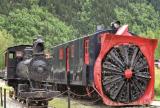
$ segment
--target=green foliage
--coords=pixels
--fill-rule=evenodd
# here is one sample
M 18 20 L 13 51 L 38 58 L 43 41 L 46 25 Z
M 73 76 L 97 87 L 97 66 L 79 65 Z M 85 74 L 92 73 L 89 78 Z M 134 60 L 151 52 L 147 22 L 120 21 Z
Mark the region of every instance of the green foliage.
M 0 45 L 0 70 L 3 66 L 4 68 L 4 53 L 6 49 L 7 48 L 13 44 L 14 38 L 12 37 L 13 36 L 6 32 L 8 31 L 5 30 L 1 30 L 0 33 L 0 42 L 1 40 Z
M 146 37 L 159 39 L 160 37 L 160 29 L 159 31 L 160 25 L 160 19 L 159 21 L 160 14 L 156 11 L 155 11 L 153 6 L 149 3 L 146 1 L 144 1 L 144 2 L 140 4 L 141 3 L 129 3 L 129 4 L 128 8 L 124 8 L 120 7 L 119 8 L 115 8 L 115 12 L 117 16 L 118 20 L 119 18 L 121 22 L 124 23 L 128 24 L 130 28 L 130 32 L 131 31 L 139 35 L 142 35 Z M 157 59 L 160 58 L 160 42 L 156 51 L 155 55 Z
M 147 0 L 154 6 L 155 10 L 159 11 L 160 14 L 160 8 L 159 3 L 160 5 L 160 0 Z
M 106 27 L 110 26 L 110 24 L 113 20 L 117 20 L 116 13 L 114 11 L 115 8 L 122 7 L 126 7 L 128 4 L 128 0 L 123 0 L 123 2 L 120 0 L 93 0 L 92 3 L 92 11 L 91 16 L 92 14 L 91 18 L 95 17 L 93 18 L 94 22 L 96 22 L 96 25 L 103 24 L 104 24 L 105 28 Z
M 151 38 L 156 39 L 160 39 L 160 30 L 156 30 L 152 31 L 153 30 L 149 30 L 147 31 L 143 34 L 143 35 L 147 36 Z M 160 57 L 160 40 L 159 40 L 158 45 L 156 49 L 155 56 L 156 59 L 159 59 Z
M 67 23 L 67 25 L 71 25 L 75 28 L 78 29 L 79 34 L 87 34 L 91 32 L 93 28 L 90 27 L 92 27 L 92 23 L 93 23 L 91 18 L 90 17 L 90 12 L 93 11 L 89 9 L 91 9 L 91 0 L 47 0 L 43 1 L 45 0 L 40 0 L 39 2 L 40 6 L 42 6 L 48 9 L 49 11 L 50 12 L 55 15 L 61 20 Z
M 155 30 L 160 28 L 159 22 L 160 23 L 159 17 L 160 17 L 158 13 L 158 12 L 155 11 L 153 6 L 150 4 L 146 2 L 142 2 L 144 3 L 139 4 L 141 3 L 130 3 L 128 4 L 128 8 L 118 7 L 120 8 L 115 8 L 115 12 L 117 16 L 118 19 L 123 23 L 129 24 L 130 29 L 135 33 L 139 34 L 147 32 L 149 30 Z
M 155 91 L 156 99 L 159 100 L 160 100 L 160 69 L 156 68 L 155 69 Z
M 82 3 L 80 4 L 82 4 L 81 9 L 81 11 L 77 12 L 77 16 L 79 16 L 78 19 L 78 20 L 77 22 L 74 18 L 73 21 L 74 22 L 75 22 L 74 26 L 77 28 L 80 34 L 87 34 L 95 32 L 96 25 L 96 21 L 95 23 L 94 21 L 91 17 L 92 11 L 92 3 L 91 5 L 92 1 L 90 0 L 86 0 Z
M 42 34 L 47 42 L 47 46 L 50 47 L 53 45 L 72 39 L 76 36 L 83 36 L 83 34 L 89 34 L 94 32 L 97 25 L 102 24 L 106 27 L 110 26 L 110 23 L 114 20 L 120 20 L 122 24 L 129 24 L 130 31 L 139 35 L 143 35 L 152 38 L 160 38 L 159 34 L 160 22 L 159 17 L 160 19 L 160 9 L 158 4 L 160 0 L 122 0 L 124 1 L 116 0 L 0 0 L 0 29 L 5 29 L 11 33 L 14 37 L 16 43 L 31 43 L 33 38 L 38 34 Z M 157 51 L 156 49 L 156 58 L 160 57 L 159 53 L 160 49 L 159 46 Z
M 47 47 L 50 47 L 55 44 L 64 42 L 65 41 L 72 39 L 75 37 L 76 31 L 72 26 L 68 26 L 63 22 L 58 19 L 51 14 L 45 9 L 41 8 L 38 6 L 33 5 L 31 9 L 30 10 L 26 8 L 22 9 L 23 10 L 17 9 L 9 13 L 9 15 L 5 25 L 8 25 L 4 28 L 6 29 L 14 36 L 16 44 L 17 43 L 31 43 L 33 39 L 34 38 L 39 34 L 43 36 L 47 43 Z
M 5 27 L 6 23 L 6 19 L 7 19 L 5 15 L 1 15 L 0 13 L 0 30 L 1 30 Z

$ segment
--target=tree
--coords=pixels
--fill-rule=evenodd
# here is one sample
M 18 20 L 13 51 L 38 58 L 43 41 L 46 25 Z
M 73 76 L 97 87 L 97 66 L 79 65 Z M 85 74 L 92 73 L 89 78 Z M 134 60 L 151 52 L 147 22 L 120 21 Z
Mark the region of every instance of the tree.
M 124 8 L 120 7 L 115 9 L 115 13 L 116 13 L 118 19 L 123 23 L 125 23 L 129 25 L 131 31 L 139 35 L 141 35 L 150 38 L 160 38 L 159 34 L 160 32 L 159 30 L 160 26 L 160 22 L 159 18 L 160 16 L 158 12 L 154 10 L 154 8 L 149 2 L 145 1 L 141 3 L 134 2 L 136 3 L 129 3 L 129 4 L 128 8 Z M 160 43 L 157 49 L 155 54 L 156 58 L 160 58 Z
M 39 3 L 39 5 L 44 7 L 48 9 L 48 11 L 55 15 L 61 20 L 65 22 L 66 22 L 67 25 L 71 25 L 78 30 L 78 32 L 82 37 L 85 34 L 89 34 L 95 32 L 95 30 L 97 23 L 101 20 L 95 20 L 97 13 L 99 13 L 100 15 L 101 12 L 95 12 L 96 7 L 93 7 L 93 2 L 95 2 L 95 0 L 44 0 L 40 0 Z M 100 2 L 98 3 L 103 5 L 103 2 Z M 94 15 L 96 16 L 93 16 Z
M 2 69 L 3 66 L 4 68 L 4 53 L 6 49 L 7 48 L 12 45 L 14 40 L 13 36 L 6 32 L 8 31 L 4 30 L 1 30 L 0 33 L 0 40 L 1 38 L 0 47 L 0 68 Z
M 129 26 L 131 30 L 132 31 L 138 34 L 141 34 L 147 32 L 149 30 L 155 30 L 160 28 L 160 24 L 159 26 L 160 21 L 159 18 L 160 16 L 157 11 L 155 11 L 153 6 L 149 3 L 146 1 L 147 2 L 139 3 L 129 3 L 128 6 L 129 4 L 128 8 L 124 8 L 120 7 L 115 8 L 115 11 L 117 18 L 118 19 L 123 23 L 129 24 Z
M 147 0 L 154 6 L 155 10 L 159 11 L 160 14 L 160 7 L 159 3 L 160 5 L 160 0 Z
M 47 43 L 47 47 L 50 47 L 58 43 L 61 43 L 67 40 L 74 39 L 72 38 L 76 37 L 76 31 L 72 26 L 68 26 L 63 22 L 58 19 L 51 14 L 45 9 L 38 7 L 40 6 L 33 5 L 31 9 L 30 10 L 26 8 L 25 8 L 21 10 L 17 9 L 9 13 L 8 19 L 7 20 L 5 24 L 7 26 L 3 27 L 6 29 L 14 36 L 16 44 L 17 43 L 31 43 L 33 39 L 34 38 L 39 34 L 43 36 Z
M 149 30 L 144 34 L 142 35 L 148 36 L 155 39 L 159 39 L 158 46 L 157 46 L 155 54 L 155 58 L 158 59 L 160 58 L 160 30 L 159 29 L 157 30 L 153 30 L 155 31 Z

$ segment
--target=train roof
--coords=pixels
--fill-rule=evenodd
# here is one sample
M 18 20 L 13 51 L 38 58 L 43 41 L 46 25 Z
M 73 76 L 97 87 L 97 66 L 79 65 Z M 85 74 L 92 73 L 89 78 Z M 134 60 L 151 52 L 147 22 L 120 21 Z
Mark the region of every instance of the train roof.
M 92 34 L 86 35 L 85 35 L 82 37 L 77 38 L 63 43 L 61 44 L 56 45 L 52 47 L 52 49 L 56 47 L 58 47 L 66 44 L 77 40 L 85 38 L 85 37 L 89 37 L 94 35 L 98 35 L 98 34 L 107 32 L 108 33 L 113 33 L 115 31 L 112 29 L 105 29 L 103 30 L 99 30 Z M 138 36 L 136 34 L 129 31 L 128 32 L 134 36 Z
M 7 50 L 10 51 L 21 48 L 30 47 L 32 47 L 32 45 L 15 45 L 17 46 L 8 47 Z
M 51 48 L 53 48 L 64 45 L 71 42 L 81 39 L 86 38 L 84 37 L 88 37 L 102 33 L 109 32 L 110 33 L 114 30 L 108 29 L 110 30 L 107 29 L 105 30 L 100 30 L 92 34 L 86 35 L 82 37 L 81 37 L 68 41 L 61 44 L 56 45 Z

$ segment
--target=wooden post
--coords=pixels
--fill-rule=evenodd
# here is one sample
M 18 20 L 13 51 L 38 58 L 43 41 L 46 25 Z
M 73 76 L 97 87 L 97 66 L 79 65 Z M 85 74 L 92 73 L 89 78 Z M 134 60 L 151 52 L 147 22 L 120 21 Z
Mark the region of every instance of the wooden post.
M 69 51 L 69 47 L 67 47 L 66 50 L 66 69 L 67 79 L 67 83 L 68 97 L 68 108 L 70 108 L 70 60 L 69 62 L 70 58 L 69 53 L 70 55 Z
M 70 108 L 70 87 L 68 87 L 68 108 Z
M 4 89 L 4 108 L 6 108 L 6 89 Z
M 68 95 L 68 108 L 70 108 L 70 72 L 67 72 L 67 83 Z
M 0 96 L 1 102 L 1 106 L 3 106 L 3 96 L 2 91 L 2 87 L 0 87 Z

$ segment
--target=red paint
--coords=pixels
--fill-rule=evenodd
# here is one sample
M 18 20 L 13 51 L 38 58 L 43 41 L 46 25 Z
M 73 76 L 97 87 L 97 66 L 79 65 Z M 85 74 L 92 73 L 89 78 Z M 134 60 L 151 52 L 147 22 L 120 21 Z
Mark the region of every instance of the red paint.
M 61 48 L 59 50 L 59 59 L 62 60 L 63 60 L 64 56 L 64 50 L 65 49 Z
M 89 57 L 90 59 L 89 54 L 89 38 L 85 38 L 84 41 L 84 62 L 85 64 L 89 64 Z
M 66 72 L 68 73 L 70 70 L 69 57 L 69 48 L 66 48 Z
M 125 26 L 120 27 L 116 33 L 116 35 L 125 35 L 132 36 L 128 31 L 128 25 L 123 25 Z
M 157 45 L 157 40 L 155 39 L 148 39 L 140 37 L 135 37 L 121 34 L 120 36 L 116 35 L 115 35 L 104 33 L 105 34 L 101 34 L 101 49 L 98 57 L 96 60 L 94 67 L 94 85 L 96 89 L 96 90 L 99 94 L 103 100 L 103 101 L 106 105 L 115 106 L 132 105 L 141 105 L 148 104 L 153 100 L 154 96 L 154 82 L 155 78 L 154 67 L 154 52 Z M 101 74 L 101 67 L 102 61 L 108 51 L 114 46 L 120 45 L 123 44 L 128 44 L 126 43 L 131 43 L 137 45 L 143 53 L 143 54 L 146 58 L 148 62 L 150 75 L 151 75 L 151 78 L 144 94 L 142 97 L 135 101 L 130 103 L 121 103 L 115 102 L 111 100 L 104 94 L 102 89 Z
M 74 58 L 74 45 L 72 45 L 71 48 L 71 57 Z
M 125 78 L 130 79 L 132 77 L 133 73 L 130 69 L 126 69 L 124 73 Z

